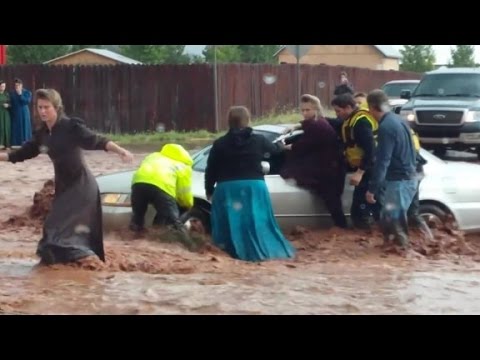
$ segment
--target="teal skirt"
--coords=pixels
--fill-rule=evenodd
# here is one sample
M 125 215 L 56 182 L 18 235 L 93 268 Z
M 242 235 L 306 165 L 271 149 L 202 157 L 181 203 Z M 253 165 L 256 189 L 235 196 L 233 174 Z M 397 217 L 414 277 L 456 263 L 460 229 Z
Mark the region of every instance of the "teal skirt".
M 236 180 L 234 181 L 226 181 L 218 183 L 215 189 L 212 201 L 212 210 L 211 217 L 213 242 L 220 248 L 235 258 L 246 261 L 261 261 L 275 259 L 285 259 L 292 258 L 295 253 L 294 248 L 281 232 L 274 216 L 270 196 L 264 180 Z

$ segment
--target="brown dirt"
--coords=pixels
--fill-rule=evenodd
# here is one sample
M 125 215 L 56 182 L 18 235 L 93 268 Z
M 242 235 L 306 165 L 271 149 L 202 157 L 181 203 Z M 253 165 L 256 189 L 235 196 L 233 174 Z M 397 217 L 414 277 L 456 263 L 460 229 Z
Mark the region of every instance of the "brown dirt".
M 30 226 L 37 228 L 41 228 L 51 208 L 55 190 L 55 185 L 53 180 L 47 180 L 40 191 L 35 192 L 33 198 L 33 204 L 22 214 L 12 216 L 2 224 L 5 226 L 18 227 Z
M 453 230 L 448 223 L 443 229 L 433 229 L 434 240 L 430 241 L 424 238 L 420 232 L 414 230 L 410 232 L 410 246 L 405 250 L 395 246 L 385 246 L 382 234 L 377 229 L 371 232 L 334 228 L 323 231 L 312 231 L 298 226 L 290 235 L 289 238 L 298 250 L 298 260 L 307 262 L 316 261 L 322 262 L 331 261 L 335 262 L 345 259 L 355 259 L 377 257 L 385 258 L 391 255 L 419 259 L 424 258 L 434 260 L 438 259 L 455 258 L 459 255 L 471 257 L 475 259 L 479 258 L 480 250 L 480 243 L 477 236 L 466 236 L 462 232 Z

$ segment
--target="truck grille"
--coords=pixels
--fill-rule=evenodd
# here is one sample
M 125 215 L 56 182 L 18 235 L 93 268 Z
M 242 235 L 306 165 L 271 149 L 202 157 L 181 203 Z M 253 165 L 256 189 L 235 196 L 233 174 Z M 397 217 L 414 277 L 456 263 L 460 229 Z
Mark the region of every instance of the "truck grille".
M 458 138 L 460 135 L 460 130 L 457 128 L 446 128 L 446 129 L 441 127 L 435 128 L 417 128 L 416 131 L 418 135 L 422 138 L 446 138 L 444 137 L 453 138 Z
M 416 113 L 418 123 L 424 125 L 461 125 L 464 112 L 462 111 L 437 110 L 417 110 Z

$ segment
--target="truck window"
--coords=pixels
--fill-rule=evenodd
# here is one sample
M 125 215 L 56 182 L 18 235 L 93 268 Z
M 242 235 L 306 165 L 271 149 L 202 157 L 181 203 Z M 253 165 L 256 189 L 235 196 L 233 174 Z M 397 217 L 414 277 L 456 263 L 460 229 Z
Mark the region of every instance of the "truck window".
M 382 89 L 389 98 L 400 98 L 401 91 L 405 90 L 409 90 L 413 93 L 418 84 L 419 83 L 392 83 L 390 84 L 385 84 Z
M 480 74 L 465 74 L 454 73 L 450 74 L 439 74 L 429 75 L 424 78 L 413 93 L 413 97 L 418 96 L 456 96 L 475 97 L 480 96 Z

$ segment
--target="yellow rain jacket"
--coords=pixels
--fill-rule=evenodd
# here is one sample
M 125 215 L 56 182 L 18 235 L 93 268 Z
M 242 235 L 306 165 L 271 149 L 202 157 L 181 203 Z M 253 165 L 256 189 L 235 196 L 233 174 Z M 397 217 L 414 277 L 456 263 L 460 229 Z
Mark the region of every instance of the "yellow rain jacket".
M 178 204 L 182 207 L 189 208 L 193 207 L 194 202 L 191 190 L 192 180 L 192 169 L 193 161 L 190 155 L 181 145 L 173 144 L 166 144 L 160 152 L 156 152 L 149 155 L 143 160 L 140 166 L 133 176 L 132 184 L 142 183 L 149 184 L 156 186 L 175 198 Z
M 356 143 L 354 136 L 354 128 L 360 118 L 365 117 L 370 124 L 371 124 L 374 138 L 376 145 L 378 130 L 378 123 L 368 111 L 368 108 L 365 108 L 365 106 L 362 106 L 352 114 L 350 118 L 345 121 L 342 126 L 342 139 L 345 145 L 345 155 L 346 159 L 350 166 L 355 168 L 359 167 L 363 159 L 364 155 L 363 149 L 359 147 Z

